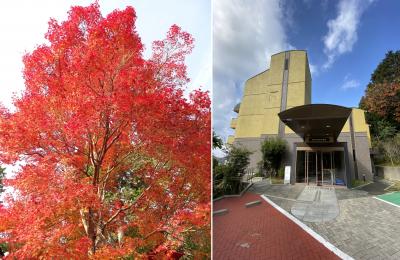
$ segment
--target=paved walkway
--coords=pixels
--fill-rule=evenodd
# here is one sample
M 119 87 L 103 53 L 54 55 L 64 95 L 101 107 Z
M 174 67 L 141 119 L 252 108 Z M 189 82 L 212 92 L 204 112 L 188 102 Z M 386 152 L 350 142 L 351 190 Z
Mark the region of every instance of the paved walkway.
M 339 207 L 339 214 L 334 220 L 320 223 L 303 222 L 316 232 L 344 252 L 356 259 L 400 259 L 400 210 L 399 208 L 373 198 L 373 196 L 384 193 L 388 184 L 384 182 L 377 182 L 355 190 L 343 189 L 336 189 L 335 191 Z M 280 192 L 277 187 L 265 186 L 260 189 L 255 185 L 252 191 L 258 191 L 268 195 L 273 195 L 268 197 L 277 204 L 289 212 L 296 202 L 293 198 L 293 194 L 297 193 L 300 190 L 304 189 L 304 185 L 296 185 L 289 187 L 284 187 Z M 290 189 L 290 196 L 284 197 Z
M 328 259 L 337 259 L 339 258 L 311 236 L 292 221 L 263 200 L 259 195 L 251 193 L 246 193 L 243 197 L 227 198 L 214 202 L 214 211 L 225 208 L 229 209 L 229 213 L 225 215 L 213 217 L 213 259 L 217 260 L 224 259 Z M 244 204 L 256 200 L 261 200 L 261 204 L 248 208 Z
M 339 209 L 334 188 L 326 188 L 314 186 L 306 186 L 299 196 L 294 204 L 291 209 L 291 213 L 299 219 L 303 221 L 310 222 L 323 222 L 330 221 L 336 218 L 339 213 Z

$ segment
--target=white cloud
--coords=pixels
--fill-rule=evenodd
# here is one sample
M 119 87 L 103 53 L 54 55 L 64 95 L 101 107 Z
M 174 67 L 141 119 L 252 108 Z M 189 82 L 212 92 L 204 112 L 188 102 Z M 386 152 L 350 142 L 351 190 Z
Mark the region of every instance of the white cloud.
M 360 86 L 360 82 L 359 81 L 354 79 L 350 79 L 350 76 L 348 75 L 346 75 L 344 79 L 344 81 L 342 85 L 341 84 L 341 89 L 345 90 L 352 89 L 356 88 Z
M 192 90 L 197 89 L 201 86 L 203 90 L 207 90 L 211 91 L 212 87 L 212 57 L 211 50 L 209 50 L 208 53 L 204 53 L 204 60 L 200 62 L 200 68 L 198 68 L 198 71 L 196 76 L 192 79 L 192 83 L 190 85 L 189 90 Z
M 266 69 L 269 65 L 269 60 L 271 55 L 289 48 L 283 24 L 283 9 L 279 0 L 256 0 L 251 2 L 243 0 L 219 0 L 213 2 L 213 113 L 213 129 L 226 140 L 227 135 L 232 133 L 229 127 L 229 123 L 232 117 L 238 116 L 232 110 L 236 104 L 240 101 L 242 94 L 242 85 L 245 80 L 254 75 Z
M 324 51 L 327 56 L 327 60 L 323 66 L 324 69 L 329 68 L 334 62 L 338 56 L 352 51 L 354 45 L 357 41 L 357 31 L 360 23 L 360 19 L 362 14 L 373 0 L 363 1 L 365 0 L 341 0 L 337 7 L 338 11 L 335 19 L 332 19 L 327 22 L 328 32 L 323 38 L 324 46 Z
M 319 72 L 318 66 L 315 65 L 311 63 L 309 63 L 310 71 L 312 77 L 316 76 L 320 73 Z

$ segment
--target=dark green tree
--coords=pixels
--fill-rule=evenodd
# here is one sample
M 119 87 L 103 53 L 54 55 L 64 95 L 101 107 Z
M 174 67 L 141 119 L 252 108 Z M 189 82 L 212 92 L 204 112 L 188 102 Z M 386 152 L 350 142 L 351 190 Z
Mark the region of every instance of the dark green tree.
M 385 57 L 380 63 L 372 74 L 371 77 L 371 84 L 381 83 L 388 82 L 395 82 L 400 80 L 400 50 L 394 52 L 392 51 L 387 52 Z
M 223 142 L 220 136 L 218 136 L 213 130 L 213 149 L 220 148 L 218 149 L 222 149 L 223 147 Z
M 243 175 L 246 168 L 249 164 L 250 160 L 249 157 L 251 154 L 251 152 L 245 148 L 242 147 L 232 146 L 229 151 L 228 154 L 227 163 L 232 169 L 235 174 L 239 175 Z
M 236 194 L 240 192 L 241 188 L 241 177 L 244 173 L 250 161 L 249 157 L 251 153 L 250 151 L 246 149 L 241 147 L 231 146 L 227 151 L 227 161 L 225 165 L 219 165 L 215 167 L 213 172 L 214 178 L 214 197 L 225 194 Z
M 391 83 L 400 82 L 400 50 L 397 51 L 391 51 L 387 52 L 384 59 L 379 63 L 377 67 L 371 75 L 370 83 L 368 85 L 366 89 L 365 94 L 361 99 L 359 105 L 360 108 L 366 111 L 366 121 L 370 126 L 370 130 L 374 143 L 393 137 L 398 130 L 400 130 L 400 124 L 394 113 L 390 112 L 379 114 L 372 110 L 369 104 L 378 102 L 375 99 L 382 95 L 381 99 L 385 99 L 384 95 L 394 96 L 387 88 L 389 87 Z M 395 110 L 400 104 L 394 104 L 391 104 L 392 108 L 390 111 Z
M 278 171 L 281 165 L 283 158 L 285 154 L 287 145 L 286 141 L 278 137 L 274 138 L 268 138 L 263 142 L 261 146 L 262 158 L 262 164 L 264 169 L 268 171 L 268 170 L 272 170 L 272 172 L 275 176 Z
M 213 149 L 215 149 L 220 148 L 218 149 L 223 149 L 224 145 L 223 144 L 222 138 L 219 136 L 213 131 Z M 216 157 L 213 154 L 212 159 L 213 159 L 212 164 L 214 170 L 219 164 L 219 163 Z

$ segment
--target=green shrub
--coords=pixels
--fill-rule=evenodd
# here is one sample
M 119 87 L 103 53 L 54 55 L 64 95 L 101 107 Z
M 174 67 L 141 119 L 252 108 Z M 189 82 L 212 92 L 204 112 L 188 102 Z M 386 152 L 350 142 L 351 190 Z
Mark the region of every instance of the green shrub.
M 280 167 L 278 171 L 278 178 L 282 178 L 283 180 L 284 176 L 284 167 Z
M 239 193 L 240 185 L 240 176 L 233 170 L 232 166 L 228 164 L 229 165 L 218 165 L 214 170 L 214 197 L 217 197 L 226 194 L 234 194 Z
M 227 160 L 226 165 L 217 165 L 213 170 L 213 181 L 214 179 L 213 191 L 214 197 L 218 197 L 225 194 L 236 194 L 240 192 L 242 188 L 241 176 L 243 175 L 245 170 L 249 163 L 249 157 L 251 152 L 246 149 L 239 147 L 232 146 L 228 151 Z
M 213 162 L 213 166 L 212 164 L 213 168 L 214 170 L 219 164 L 219 163 L 215 156 L 212 156 Z
M 387 138 L 386 140 L 382 141 L 375 141 L 374 144 L 379 153 L 378 155 L 374 156 L 375 162 L 377 164 L 391 165 L 394 166 L 400 165 L 400 134 L 398 134 L 391 138 Z
M 250 160 L 249 157 L 251 153 L 251 152 L 246 149 L 245 148 L 232 146 L 228 151 L 227 164 L 231 167 L 233 172 L 238 175 L 242 175 L 248 165 Z
M 273 176 L 277 174 L 282 162 L 283 157 L 284 157 L 287 145 L 285 140 L 282 139 L 277 137 L 278 138 L 269 138 L 264 141 L 261 146 L 262 158 L 262 164 L 264 169 L 271 172 L 272 170 Z

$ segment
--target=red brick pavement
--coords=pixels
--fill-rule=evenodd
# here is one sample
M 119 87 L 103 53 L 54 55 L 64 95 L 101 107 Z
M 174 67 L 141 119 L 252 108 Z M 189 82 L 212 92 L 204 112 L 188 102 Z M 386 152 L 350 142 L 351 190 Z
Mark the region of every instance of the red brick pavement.
M 339 259 L 338 257 L 296 224 L 266 202 L 259 195 L 251 193 L 246 193 L 243 197 L 227 198 L 214 202 L 214 211 L 225 208 L 229 209 L 229 213 L 225 215 L 213 217 L 213 260 L 228 259 L 297 259 Z M 245 203 L 256 200 L 261 200 L 263 204 L 247 208 L 245 207 Z

